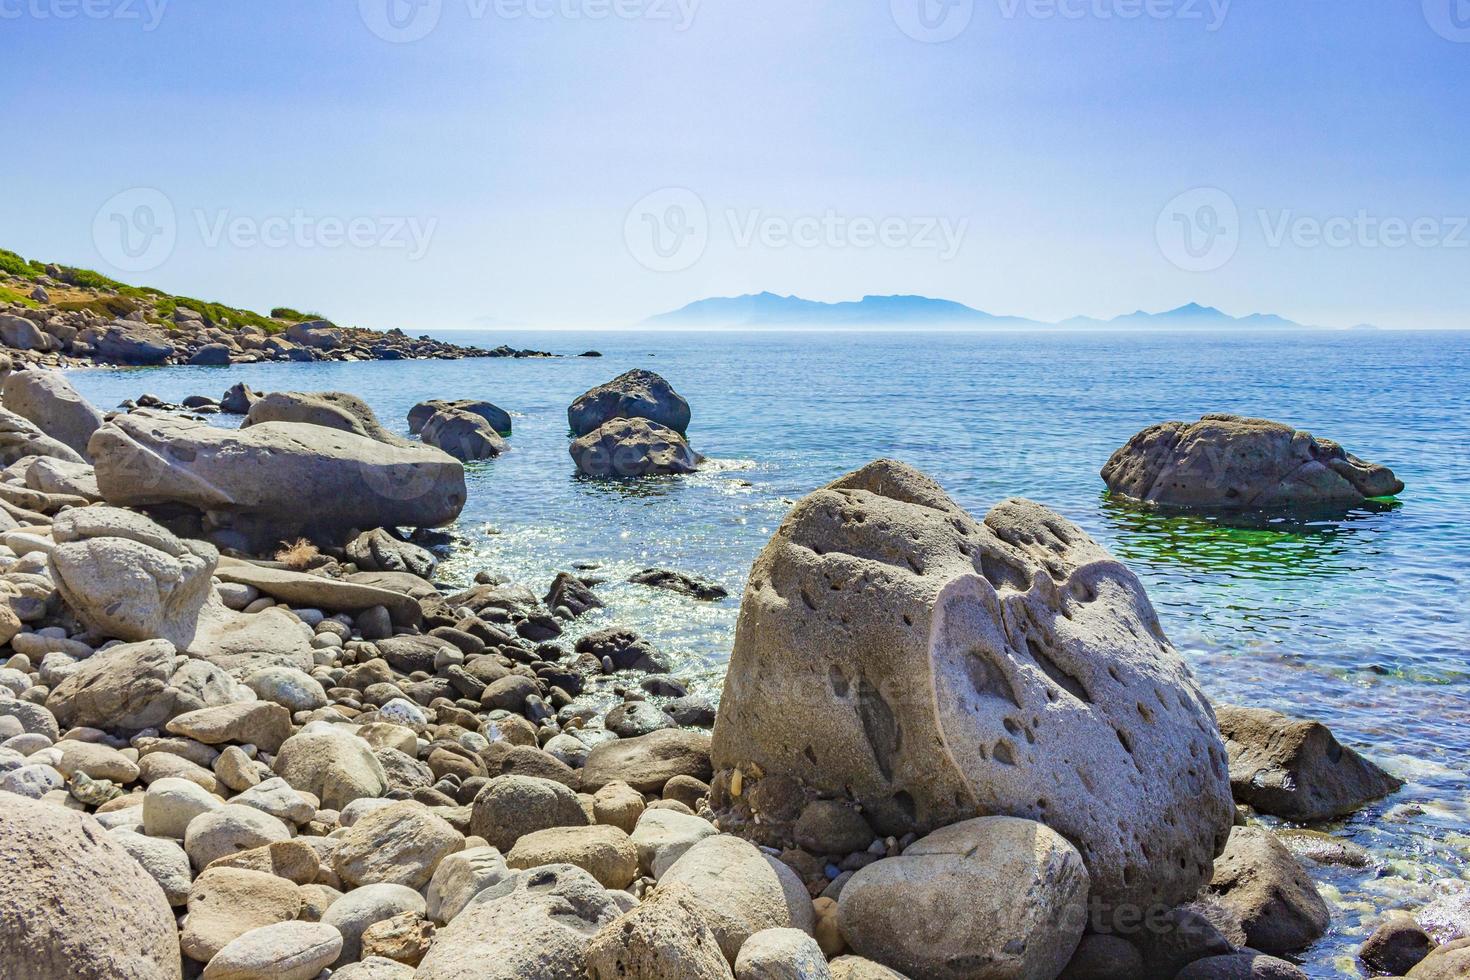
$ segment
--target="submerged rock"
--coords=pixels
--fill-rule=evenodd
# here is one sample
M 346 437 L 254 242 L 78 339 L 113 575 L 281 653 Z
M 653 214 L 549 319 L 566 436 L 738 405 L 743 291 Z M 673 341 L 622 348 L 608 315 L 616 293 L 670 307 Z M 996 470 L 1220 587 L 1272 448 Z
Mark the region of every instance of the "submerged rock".
M 1015 815 L 1045 823 L 1078 846 L 1102 909 L 1170 907 L 1192 898 L 1207 880 L 1233 820 L 1225 753 L 1210 707 L 1165 635 L 1137 577 L 1073 525 L 1038 504 L 1016 499 L 1001 503 L 978 524 L 925 476 L 900 463 L 879 460 L 799 502 L 751 570 L 714 733 L 715 803 L 726 827 L 783 847 L 798 809 L 782 820 L 758 812 L 752 799 L 773 775 L 798 781 L 818 793 L 855 799 L 874 828 L 885 835 L 921 834 L 974 816 Z
M 649 568 L 634 574 L 627 580 L 633 584 L 638 584 L 673 592 L 704 601 L 715 601 L 728 597 L 729 593 L 727 589 L 706 579 L 680 572 L 665 569 Z
M 1296 720 L 1272 710 L 1218 705 L 1216 714 L 1229 756 L 1231 785 L 1235 798 L 1261 812 L 1300 822 L 1321 821 L 1348 814 L 1365 804 L 1402 788 L 1403 782 L 1338 742 L 1326 725 L 1313 721 Z
M 579 437 L 589 434 L 613 419 L 645 419 L 668 428 L 681 435 L 687 432 L 691 417 L 688 402 L 674 390 L 666 380 L 654 372 L 641 369 L 634 369 L 588 391 L 577 398 L 568 409 L 568 422 L 572 434 Z
M 1112 493 L 1148 503 L 1195 509 L 1237 509 L 1350 504 L 1403 492 L 1404 484 L 1386 467 L 1361 460 L 1335 443 L 1280 423 L 1225 414 L 1211 414 L 1194 423 L 1166 422 L 1141 431 L 1111 457 L 1101 473 Z

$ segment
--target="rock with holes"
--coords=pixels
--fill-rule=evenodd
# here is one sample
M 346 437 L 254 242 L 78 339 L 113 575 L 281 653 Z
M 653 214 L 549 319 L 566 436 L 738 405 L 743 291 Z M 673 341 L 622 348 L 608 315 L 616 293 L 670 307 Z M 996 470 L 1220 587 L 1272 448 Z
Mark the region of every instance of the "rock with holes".
M 926 476 L 902 464 L 883 459 L 843 478 L 798 503 L 752 568 L 714 734 L 714 803 L 725 827 L 776 847 L 789 841 L 799 808 L 761 813 L 762 783 L 778 776 L 827 797 L 851 797 L 881 836 L 924 832 L 976 816 L 1019 815 L 1047 824 L 1076 845 L 1089 872 L 1093 895 L 1104 909 L 1169 907 L 1191 899 L 1210 876 L 1213 858 L 1223 847 L 1233 819 L 1226 755 L 1212 712 L 1183 660 L 1170 645 L 1137 578 L 1074 525 L 1037 503 L 1008 499 L 977 523 Z
M 1240 509 L 1324 505 L 1347 505 L 1403 492 L 1404 484 L 1386 467 L 1364 461 L 1347 452 L 1338 444 L 1276 422 L 1224 414 L 1210 414 L 1193 423 L 1169 421 L 1142 430 L 1112 456 L 1101 473 L 1112 493 L 1152 504 L 1199 509 Z

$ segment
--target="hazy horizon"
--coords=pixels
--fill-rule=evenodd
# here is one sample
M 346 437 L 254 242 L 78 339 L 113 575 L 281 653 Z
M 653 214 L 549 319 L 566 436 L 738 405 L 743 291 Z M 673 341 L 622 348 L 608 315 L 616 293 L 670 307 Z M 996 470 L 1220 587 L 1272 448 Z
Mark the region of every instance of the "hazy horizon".
M 1043 322 L 1198 304 L 1328 326 L 1465 327 L 1470 309 L 1470 137 L 1452 95 L 1470 81 L 1470 38 L 1447 0 L 1392 5 L 1238 5 L 1222 0 L 814 0 L 802 5 L 762 0 L 374 0 L 320 7 L 265 0 L 246 8 L 152 0 L 0 0 L 4 79 L 16 148 L 1 166 L 0 245 L 30 257 L 92 267 L 122 280 L 260 310 L 280 305 L 317 310 L 343 323 L 410 330 L 627 327 L 700 299 L 771 291 L 827 302 L 890 294 L 922 295 Z M 86 106 L 85 124 L 54 106 Z

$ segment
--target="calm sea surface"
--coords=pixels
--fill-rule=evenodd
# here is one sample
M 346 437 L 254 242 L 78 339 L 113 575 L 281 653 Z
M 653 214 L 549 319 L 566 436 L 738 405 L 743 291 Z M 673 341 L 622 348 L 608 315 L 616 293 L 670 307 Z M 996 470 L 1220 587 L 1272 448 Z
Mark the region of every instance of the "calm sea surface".
M 1470 885 L 1470 363 L 1470 334 L 1359 331 L 1219 336 L 1195 334 L 512 333 L 443 335 L 456 342 L 606 354 L 602 359 L 430 361 L 75 371 L 76 387 L 104 409 L 148 391 L 173 402 L 195 392 L 217 397 L 236 380 L 260 390 L 343 390 L 365 397 L 385 423 L 405 432 L 408 408 L 428 397 L 489 399 L 515 416 L 514 453 L 469 469 L 469 497 L 444 574 L 465 581 L 484 568 L 543 590 L 557 570 L 598 561 L 608 607 L 581 628 L 627 622 L 683 658 L 688 672 L 717 694 L 748 566 L 797 498 L 878 456 L 898 457 L 927 471 L 976 516 L 1009 495 L 1041 500 L 1086 529 L 1140 574 L 1168 632 L 1213 696 L 1319 718 L 1410 783 L 1400 794 L 1326 830 L 1370 848 L 1380 864 L 1368 870 L 1312 867 L 1335 910 L 1334 930 L 1307 958 L 1313 975 L 1354 974 L 1351 952 L 1374 917 L 1386 907 L 1416 907 L 1442 891 Z M 1221 411 L 1274 418 L 1339 441 L 1351 452 L 1392 467 L 1409 486 L 1398 504 L 1310 522 L 1253 522 L 1164 517 L 1109 502 L 1097 473 L 1112 451 L 1147 424 Z M 660 371 L 692 404 L 691 442 L 712 464 L 693 477 L 612 486 L 578 479 L 567 454 L 566 405 L 582 391 L 634 366 Z M 704 574 L 731 588 L 731 599 L 711 605 L 621 583 L 628 574 L 653 564 Z

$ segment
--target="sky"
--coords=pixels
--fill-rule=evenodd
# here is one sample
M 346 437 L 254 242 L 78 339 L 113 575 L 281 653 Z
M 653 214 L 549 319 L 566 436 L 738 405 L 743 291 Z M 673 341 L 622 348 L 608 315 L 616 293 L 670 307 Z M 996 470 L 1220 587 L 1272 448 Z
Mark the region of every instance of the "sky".
M 1470 327 L 1470 0 L 409 0 L 0 0 L 0 101 L 9 137 L 0 159 L 0 247 L 196 297 L 262 310 L 282 304 L 362 326 L 423 330 L 501 326 L 624 326 L 704 297 L 768 291 L 830 301 L 897 293 L 950 298 L 990 312 L 1051 320 L 1203 304 L 1333 326 Z

